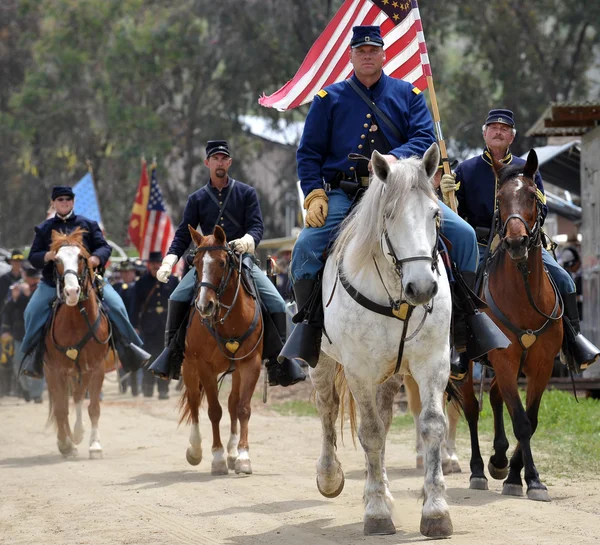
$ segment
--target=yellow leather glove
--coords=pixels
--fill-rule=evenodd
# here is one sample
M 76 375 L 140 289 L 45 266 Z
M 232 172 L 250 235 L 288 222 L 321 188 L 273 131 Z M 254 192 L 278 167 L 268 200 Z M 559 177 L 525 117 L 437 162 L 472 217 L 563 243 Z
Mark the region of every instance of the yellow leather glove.
M 440 185 L 440 189 L 442 193 L 444 203 L 449 206 L 449 196 L 451 192 L 456 191 L 460 188 L 460 182 L 456 184 L 455 175 L 445 174 L 441 177 Z
M 309 193 L 304 202 L 304 207 L 307 211 L 305 221 L 305 227 L 321 227 L 324 225 L 328 212 L 328 197 L 323 189 L 315 189 Z

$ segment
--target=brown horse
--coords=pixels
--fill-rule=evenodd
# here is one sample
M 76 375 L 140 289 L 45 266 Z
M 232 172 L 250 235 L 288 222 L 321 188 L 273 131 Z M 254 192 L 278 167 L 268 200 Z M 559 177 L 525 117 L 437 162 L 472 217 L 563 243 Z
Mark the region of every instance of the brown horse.
M 494 452 L 489 461 L 488 468 L 492 477 L 500 480 L 505 478 L 502 494 L 523 496 L 523 486 L 520 473 L 523 467 L 528 498 L 540 501 L 550 501 L 547 489 L 541 482 L 533 460 L 530 441 L 537 427 L 540 402 L 553 370 L 554 359 L 562 344 L 563 334 L 561 300 L 558 290 L 544 268 L 542 258 L 541 208 L 536 196 L 536 186 L 533 179 L 538 167 L 537 156 L 532 149 L 524 166 L 507 166 L 500 171 L 497 196 L 498 205 L 496 229 L 500 242 L 491 255 L 483 283 L 483 295 L 488 306 L 487 313 L 509 338 L 512 343 L 507 349 L 490 351 L 488 357 L 495 373 L 490 392 L 490 400 L 494 416 Z M 472 449 L 470 489 L 488 489 L 477 434 L 478 407 L 473 390 L 472 375 L 463 384 L 464 411 L 470 428 Z M 509 463 L 506 454 L 509 444 L 504 430 L 503 401 L 507 406 L 518 443 Z M 526 409 L 522 405 L 517 386 L 517 379 L 522 371 L 527 377 Z
M 192 424 L 189 446 L 185 456 L 191 465 L 198 465 L 202 458 L 201 437 L 199 429 L 199 408 L 204 395 L 208 401 L 208 414 L 212 425 L 213 437 L 211 474 L 224 476 L 231 468 L 237 473 L 251 474 L 252 470 L 249 456 L 248 427 L 251 411 L 250 403 L 261 371 L 263 336 L 263 325 L 259 302 L 246 292 L 242 285 L 241 268 L 238 258 L 227 245 L 224 231 L 217 225 L 213 234 L 204 237 L 189 225 L 190 232 L 197 248 L 192 252 L 199 282 L 192 313 L 186 335 L 185 355 L 182 371 L 185 389 L 180 402 L 181 420 Z M 226 461 L 219 429 L 222 411 L 218 398 L 218 376 L 232 371 L 232 388 L 228 402 L 231 424 Z M 238 419 L 240 424 L 240 433 L 238 436 Z
M 113 352 L 109 351 L 110 327 L 107 316 L 101 311 L 98 296 L 93 285 L 93 272 L 88 263 L 89 254 L 82 243 L 83 230 L 79 228 L 67 235 L 53 230 L 50 250 L 56 253 L 55 267 L 58 299 L 53 312 L 51 325 L 45 336 L 44 374 L 46 378 L 49 397 L 49 422 L 54 422 L 57 428 L 57 441 L 60 452 L 65 456 L 71 456 L 77 453 L 76 445 L 83 440 L 82 406 L 85 393 L 89 390 L 90 402 L 88 411 L 92 426 L 89 450 L 89 458 L 102 458 L 102 450 L 98 430 L 100 411 L 100 394 L 106 369 L 115 363 Z M 73 433 L 70 428 L 68 415 L 69 409 L 69 385 L 73 391 L 73 398 L 76 408 L 76 419 Z

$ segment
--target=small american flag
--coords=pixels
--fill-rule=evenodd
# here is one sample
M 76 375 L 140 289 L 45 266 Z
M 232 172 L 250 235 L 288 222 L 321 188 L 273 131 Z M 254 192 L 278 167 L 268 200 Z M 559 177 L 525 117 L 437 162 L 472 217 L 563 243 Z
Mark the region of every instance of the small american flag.
M 149 183 L 146 171 L 146 162 L 142 161 L 142 172 L 129 224 L 129 236 L 131 241 L 137 248 L 142 259 L 148 259 L 150 251 L 160 251 L 164 256 L 174 237 L 174 230 L 172 222 L 166 210 L 161 190 L 157 182 L 156 165 L 151 165 L 151 179 Z
M 423 92 L 427 87 L 427 77 L 432 75 L 418 7 L 417 0 L 400 1 L 392 0 L 346 0 L 327 27 L 313 45 L 295 76 L 277 92 L 269 96 L 263 95 L 259 100 L 260 105 L 281 110 L 288 110 L 310 102 L 319 90 L 329 85 L 347 79 L 352 73 L 348 52 L 353 26 L 362 25 L 379 25 L 385 45 L 386 59 L 384 66 L 385 73 L 393 77 L 407 81 Z

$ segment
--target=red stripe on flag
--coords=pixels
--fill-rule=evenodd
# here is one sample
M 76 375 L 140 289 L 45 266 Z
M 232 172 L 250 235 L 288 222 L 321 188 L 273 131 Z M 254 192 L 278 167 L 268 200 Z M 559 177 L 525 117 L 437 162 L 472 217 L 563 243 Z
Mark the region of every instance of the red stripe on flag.
M 322 88 L 345 79 L 352 73 L 347 54 L 351 27 L 357 25 L 373 24 L 384 13 L 386 18 L 380 23 L 382 35 L 386 44 L 386 61 L 384 68 L 397 57 L 417 39 L 417 32 L 422 32 L 422 24 L 418 14 L 418 7 L 416 1 L 411 1 L 412 9 L 398 24 L 408 26 L 404 34 L 394 33 L 393 29 L 400 28 L 383 10 L 370 0 L 346 0 L 311 48 L 296 75 L 279 90 L 270 96 L 263 95 L 259 100 L 259 104 L 284 110 L 294 108 L 310 101 L 315 93 Z M 421 63 L 424 76 L 431 75 L 431 69 L 428 62 L 423 63 L 427 53 L 425 42 L 419 41 L 418 47 L 419 55 L 412 54 L 406 60 L 404 65 L 393 70 L 392 77 L 402 77 L 414 71 Z M 420 77 L 412 84 L 424 91 L 427 87 L 426 78 Z M 335 65 L 330 66 L 337 55 L 339 58 Z M 328 52 L 322 59 L 321 56 L 324 51 Z M 359 15 L 366 10 L 365 16 Z

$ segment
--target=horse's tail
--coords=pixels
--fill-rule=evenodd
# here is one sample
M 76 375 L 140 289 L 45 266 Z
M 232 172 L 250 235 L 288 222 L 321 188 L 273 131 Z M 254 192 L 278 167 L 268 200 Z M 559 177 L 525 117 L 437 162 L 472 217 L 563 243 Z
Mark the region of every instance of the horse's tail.
M 183 383 L 182 393 L 178 404 L 178 408 L 180 412 L 180 419 L 178 425 L 184 423 L 188 425 L 192 423 L 192 416 L 197 410 L 192 409 L 195 404 L 191 393 Z M 199 397 L 197 401 L 197 407 L 201 407 L 205 394 L 201 382 L 199 388 Z
M 456 409 L 459 413 L 463 413 L 464 406 L 463 403 L 464 399 L 463 397 L 462 390 L 454 384 L 453 380 L 449 378 L 445 391 L 448 397 L 448 402 L 453 404 Z
M 356 417 L 356 404 L 353 396 L 348 386 L 343 366 L 337 362 L 336 366 L 335 387 L 340 399 L 340 432 L 342 443 L 343 445 L 344 426 L 345 416 L 346 396 L 348 399 L 348 406 L 350 423 L 350 427 L 353 444 L 356 448 L 357 415 Z

